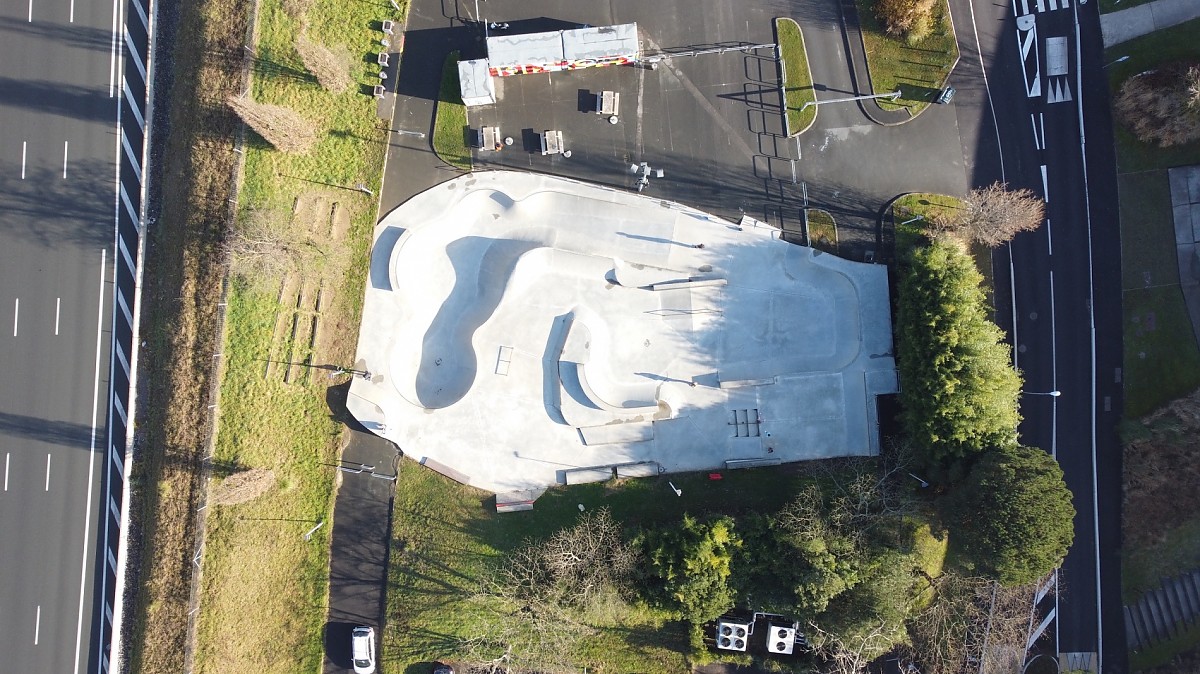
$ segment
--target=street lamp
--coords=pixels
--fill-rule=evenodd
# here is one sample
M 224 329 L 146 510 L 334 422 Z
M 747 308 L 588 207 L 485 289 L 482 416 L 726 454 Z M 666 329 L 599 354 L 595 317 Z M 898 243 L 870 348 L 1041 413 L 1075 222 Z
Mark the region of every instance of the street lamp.
M 1103 67 L 1106 68 L 1115 64 L 1123 62 L 1130 58 L 1129 54 L 1115 59 L 1115 60 L 1104 65 Z
M 1053 391 L 1046 392 L 1024 391 L 1023 393 L 1027 395 L 1043 395 L 1053 397 L 1059 397 L 1061 394 L 1061 392 L 1057 390 L 1051 390 Z

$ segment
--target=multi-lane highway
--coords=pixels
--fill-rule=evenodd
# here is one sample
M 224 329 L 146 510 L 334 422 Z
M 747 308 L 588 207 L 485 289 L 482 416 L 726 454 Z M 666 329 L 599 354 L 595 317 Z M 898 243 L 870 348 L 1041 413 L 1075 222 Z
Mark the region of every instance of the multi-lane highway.
M 0 5 L 0 308 L 0 373 L 0 470 L 0 651 L 3 671 L 72 673 L 98 671 L 102 666 L 98 638 L 108 604 L 96 601 L 113 548 L 101 546 L 121 497 L 109 501 L 110 417 L 114 307 L 124 316 L 132 304 L 113 291 L 120 282 L 129 293 L 132 265 L 116 242 L 119 152 L 118 107 L 122 99 L 123 8 L 112 0 L 8 0 Z M 119 381 L 128 389 L 126 347 Z M 141 157 L 140 135 L 129 158 Z M 123 448 L 123 423 L 116 443 Z
M 1063 0 L 1014 0 L 1001 4 L 956 3 L 960 28 L 977 26 L 987 77 L 958 83 L 983 89 L 995 114 L 994 139 L 981 133 L 975 184 L 1004 180 L 1013 188 L 1029 188 L 1046 200 L 1047 223 L 1039 231 L 1021 235 L 995 255 L 997 318 L 1013 338 L 1015 362 L 1024 374 L 1022 441 L 1054 453 L 1062 467 L 1076 507 L 1075 541 L 1058 575 L 1058 595 L 1047 594 L 1042 607 L 1048 614 L 1042 634 L 1064 665 L 1095 671 L 1124 671 L 1125 652 L 1119 600 L 1120 453 L 1114 429 L 1121 413 L 1120 255 L 1112 133 L 1097 10 L 1096 6 Z

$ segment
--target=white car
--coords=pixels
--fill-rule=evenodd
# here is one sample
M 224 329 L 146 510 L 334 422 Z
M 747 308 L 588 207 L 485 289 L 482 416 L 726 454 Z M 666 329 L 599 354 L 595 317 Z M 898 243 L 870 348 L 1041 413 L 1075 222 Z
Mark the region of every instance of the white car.
M 375 634 L 373 628 L 368 626 L 360 626 L 353 629 L 352 636 L 351 652 L 355 674 L 373 674 L 376 668 L 375 661 Z

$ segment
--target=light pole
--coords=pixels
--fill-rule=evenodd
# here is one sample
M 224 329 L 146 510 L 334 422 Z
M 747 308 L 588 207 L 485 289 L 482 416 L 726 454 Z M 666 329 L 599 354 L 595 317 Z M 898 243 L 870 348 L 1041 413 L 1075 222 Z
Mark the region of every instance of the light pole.
M 1129 55 L 1125 55 L 1114 60 L 1104 65 L 1103 68 L 1106 68 L 1115 64 L 1123 62 L 1129 59 L 1130 57 Z
M 1061 392 L 1057 390 L 1053 390 L 1048 392 L 1022 391 L 1026 395 L 1043 395 L 1058 398 L 1061 394 Z
M 864 95 L 815 101 L 806 101 L 803 106 L 799 109 L 802 112 L 810 106 L 833 103 L 848 102 L 871 99 L 887 99 L 894 100 L 898 99 L 901 94 L 901 90 L 897 89 L 896 91 L 883 94 Z
M 670 487 L 675 493 L 677 496 L 681 497 L 682 495 L 682 490 L 674 486 L 673 484 L 674 483 L 669 481 L 668 483 Z

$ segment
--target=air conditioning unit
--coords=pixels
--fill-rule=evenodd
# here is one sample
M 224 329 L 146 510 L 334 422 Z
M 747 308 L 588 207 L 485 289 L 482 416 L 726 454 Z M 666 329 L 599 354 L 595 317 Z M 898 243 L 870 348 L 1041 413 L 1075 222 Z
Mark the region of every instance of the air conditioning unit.
M 767 634 L 767 648 L 770 653 L 779 654 L 792 654 L 796 640 L 796 630 L 795 626 L 785 626 L 770 624 Z
M 748 638 L 751 632 L 752 623 L 740 623 L 721 620 L 717 622 L 716 633 L 716 644 L 719 649 L 744 652 L 747 648 Z

